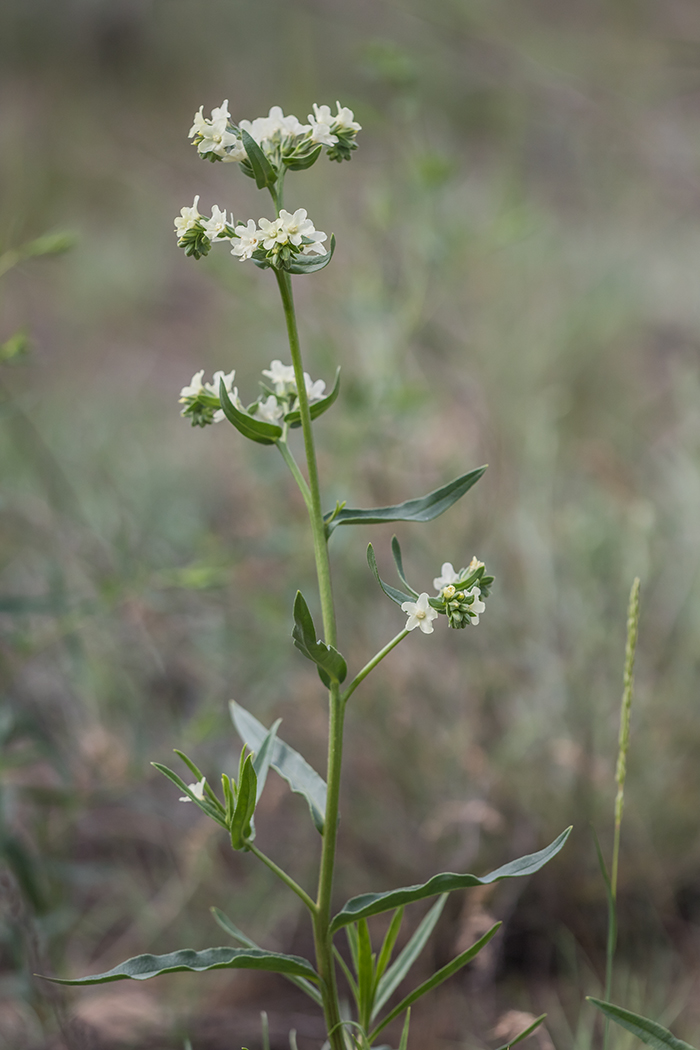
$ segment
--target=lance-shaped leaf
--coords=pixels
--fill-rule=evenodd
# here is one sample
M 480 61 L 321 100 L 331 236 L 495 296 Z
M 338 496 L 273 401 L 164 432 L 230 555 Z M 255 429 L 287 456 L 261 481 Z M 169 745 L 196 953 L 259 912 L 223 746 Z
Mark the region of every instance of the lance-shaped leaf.
M 236 850 L 245 849 L 247 842 L 254 838 L 252 820 L 255 809 L 257 797 L 257 779 L 251 755 L 248 755 L 242 765 L 238 786 L 235 809 L 230 829 L 232 847 Z
M 538 871 L 561 850 L 571 831 L 571 826 L 563 832 L 547 847 L 537 852 L 507 863 L 481 878 L 471 874 L 440 873 L 424 883 L 376 894 L 366 893 L 350 899 L 332 921 L 330 930 L 334 932 L 351 922 L 435 895 L 471 887 L 491 884 L 506 878 L 527 876 Z
M 419 498 L 409 500 L 397 505 L 368 509 L 344 508 L 330 520 L 332 512 L 324 516 L 328 535 L 339 525 L 362 524 L 377 524 L 398 521 L 426 522 L 432 520 L 446 511 L 478 481 L 487 468 L 482 466 Z
M 391 547 L 399 579 L 413 597 L 417 598 L 419 595 L 408 583 L 406 579 L 403 567 L 402 554 L 398 538 L 394 535 L 392 539 Z
M 686 1042 L 677 1038 L 667 1029 L 658 1023 L 633 1012 L 592 997 L 587 997 L 587 1001 L 593 1004 L 606 1016 L 638 1037 L 641 1041 L 657 1050 L 695 1050 L 692 1046 Z
M 247 948 L 258 950 L 263 950 L 244 933 L 218 908 L 212 906 L 211 911 L 216 923 L 235 940 Z M 306 978 L 290 974 L 285 974 L 288 980 L 304 991 L 317 1005 L 322 1006 L 322 998 L 316 987 Z
M 382 1020 L 369 1035 L 368 1042 L 370 1047 L 378 1034 L 393 1020 L 419 998 L 436 987 L 457 972 L 473 959 L 495 934 L 501 926 L 502 922 L 497 922 L 483 937 L 468 949 L 434 974 L 409 994 L 392 1010 Z
M 251 440 L 268 445 L 274 444 L 282 435 L 282 428 L 277 425 L 258 420 L 236 408 L 231 400 L 222 379 L 220 383 L 219 395 L 221 407 L 227 419 L 235 426 L 238 431 Z
M 127 979 L 144 980 L 167 973 L 182 971 L 201 972 L 216 969 L 254 969 L 294 975 L 318 981 L 318 976 L 310 963 L 302 957 L 249 948 L 237 949 L 226 947 L 216 947 L 198 951 L 186 949 L 159 956 L 146 954 L 134 957 L 106 972 L 77 979 L 46 978 L 56 983 L 73 986 L 106 983 Z
M 326 687 L 330 688 L 331 682 L 342 683 L 347 675 L 347 664 L 343 657 L 333 646 L 329 646 L 318 638 L 311 614 L 301 592 L 297 591 L 293 612 L 295 624 L 292 634 L 295 646 L 311 661 L 317 665 L 319 676 Z
M 190 788 L 176 773 L 160 763 L 152 762 L 151 764 L 160 772 L 173 782 L 182 792 L 204 812 L 223 827 L 227 828 L 223 815 L 223 810 L 220 804 L 217 807 L 212 801 L 207 798 L 199 799 Z
M 277 737 L 274 741 L 272 749 L 271 766 L 289 785 L 292 791 L 303 796 L 307 800 L 313 821 L 318 831 L 323 835 L 326 804 L 327 788 L 326 783 L 298 752 Z M 265 727 L 251 714 L 234 701 L 229 704 L 233 723 L 240 737 L 254 753 L 258 753 L 268 733 Z
M 448 894 L 443 894 L 428 912 L 403 950 L 395 961 L 378 982 L 372 1014 L 372 1020 L 406 975 L 422 951 L 442 912 L 447 899 Z
M 312 420 L 323 414 L 336 400 L 339 394 L 340 372 L 340 367 L 337 368 L 334 385 L 330 393 L 323 399 L 310 405 L 310 415 Z M 299 410 L 295 410 L 286 414 L 284 418 L 286 423 L 293 428 L 297 428 L 301 426 L 301 414 Z
M 329 251 L 323 255 L 304 255 L 300 254 L 291 257 L 287 263 L 283 265 L 283 269 L 292 274 L 308 274 L 316 272 L 326 267 L 330 262 L 333 256 L 336 244 L 334 235 L 331 235 Z
M 372 544 L 370 543 L 367 550 L 367 557 L 369 566 L 380 586 L 386 595 L 399 606 L 416 596 L 413 592 L 409 595 L 385 583 L 380 577 Z
M 256 184 L 259 189 L 273 186 L 277 179 L 277 174 L 264 153 L 258 144 L 244 129 L 241 133 L 242 142 L 255 177 Z

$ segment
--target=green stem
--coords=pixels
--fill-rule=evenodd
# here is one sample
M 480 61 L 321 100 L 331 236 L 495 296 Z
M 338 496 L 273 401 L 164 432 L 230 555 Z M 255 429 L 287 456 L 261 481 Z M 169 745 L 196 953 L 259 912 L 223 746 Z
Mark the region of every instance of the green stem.
M 309 488 L 304 477 L 285 440 L 282 438 L 276 442 L 276 444 L 280 452 L 295 480 L 304 499 L 310 514 L 312 513 L 311 498 Z
M 314 916 L 314 933 L 317 967 L 320 978 L 325 1018 L 332 1050 L 344 1050 L 340 1011 L 330 929 L 330 915 L 339 813 L 340 776 L 342 763 L 344 706 L 340 698 L 340 686 L 334 683 L 330 691 L 330 698 L 327 780 L 327 799 L 317 898 Z M 306 387 L 290 277 L 286 272 L 275 270 L 284 309 L 300 412 L 308 476 L 308 497 L 307 504 L 312 532 L 325 643 L 336 646 L 336 627 L 327 540 L 321 502 L 319 479 L 309 402 Z
M 303 902 L 314 916 L 317 910 L 315 902 L 312 899 L 286 872 L 277 865 L 251 842 L 246 842 L 247 848 L 284 882 Z
M 396 636 L 381 650 L 374 656 L 356 676 L 341 696 L 341 700 L 344 705 L 357 687 L 377 665 L 385 656 L 410 633 L 405 629 Z

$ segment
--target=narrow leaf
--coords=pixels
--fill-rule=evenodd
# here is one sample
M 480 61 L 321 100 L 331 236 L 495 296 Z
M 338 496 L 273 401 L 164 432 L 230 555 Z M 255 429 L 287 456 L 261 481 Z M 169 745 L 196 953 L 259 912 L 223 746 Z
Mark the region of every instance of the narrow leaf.
M 276 720 L 265 737 L 258 752 L 254 756 L 253 765 L 257 779 L 257 800 L 259 800 L 263 791 L 272 759 L 274 745 L 278 728 L 282 720 L 281 718 Z
M 406 501 L 397 505 L 369 509 L 345 508 L 330 521 L 330 514 L 325 514 L 326 527 L 329 534 L 339 525 L 362 524 L 377 524 L 396 521 L 411 521 L 424 522 L 432 520 L 448 509 L 476 483 L 486 470 L 485 465 L 459 477 L 444 486 L 419 498 Z
M 196 797 L 190 789 L 179 776 L 167 767 L 159 763 L 154 762 L 150 764 L 169 779 L 193 802 L 204 812 L 223 827 L 227 827 L 219 812 L 208 799 L 201 800 Z
M 282 268 L 292 274 L 308 274 L 316 272 L 326 267 L 330 262 L 334 254 L 336 243 L 333 233 L 331 236 L 329 251 L 322 255 L 301 255 L 293 256 Z
M 399 1046 L 399 1050 L 407 1050 L 411 1015 L 410 1006 L 407 1011 Z
M 293 612 L 295 624 L 292 634 L 295 646 L 311 661 L 316 664 L 323 684 L 330 688 L 331 680 L 341 684 L 347 676 L 347 665 L 343 657 L 334 647 L 330 646 L 318 639 L 312 617 L 307 604 L 300 591 L 297 591 Z
M 310 405 L 310 415 L 312 420 L 323 414 L 336 400 L 338 396 L 340 387 L 340 367 L 337 368 L 334 385 L 330 393 L 323 399 Z M 301 426 L 301 415 L 299 409 L 286 414 L 284 418 L 285 422 L 292 428 L 297 428 Z
M 258 420 L 238 410 L 231 400 L 222 379 L 220 383 L 219 395 L 221 407 L 226 417 L 243 436 L 259 443 L 269 445 L 274 444 L 282 435 L 282 428 L 277 425 Z
M 247 948 L 258 950 L 263 950 L 244 933 L 221 911 L 215 907 L 211 907 L 211 912 L 217 924 L 235 940 Z M 306 978 L 290 974 L 285 974 L 288 980 L 306 993 L 317 1005 L 322 1006 L 322 998 L 316 987 Z
M 379 574 L 373 547 L 370 542 L 367 551 L 367 558 L 369 566 L 380 586 L 386 595 L 394 602 L 400 606 L 405 602 L 410 601 L 413 596 L 405 593 L 385 583 L 381 578 Z
M 272 186 L 276 182 L 277 176 L 274 169 L 258 144 L 244 129 L 241 133 L 242 142 L 254 174 L 257 187 L 261 189 Z
M 254 837 L 251 823 L 255 808 L 257 795 L 257 780 L 252 760 L 252 755 L 248 755 L 243 765 L 239 779 L 236 805 L 230 831 L 231 835 L 231 844 L 235 850 L 245 849 L 246 843 Z
M 418 593 L 409 585 L 405 577 L 403 566 L 402 555 L 400 545 L 397 537 L 393 535 L 391 545 L 392 551 L 399 579 L 413 597 L 419 597 Z
M 325 782 L 300 754 L 277 737 L 274 741 L 270 765 L 289 785 L 292 791 L 303 796 L 307 800 L 313 821 L 318 831 L 323 835 L 326 804 L 327 787 Z M 241 738 L 254 753 L 259 751 L 268 731 L 255 717 L 234 701 L 229 704 L 233 723 Z
M 538 1017 L 525 1029 L 513 1039 L 499 1048 L 497 1050 L 510 1050 L 511 1047 L 524 1040 L 535 1031 L 548 1015 L 544 1013 Z
M 350 899 L 331 922 L 331 933 L 350 923 L 430 896 L 470 887 L 491 884 L 506 878 L 527 876 L 539 870 L 561 850 L 571 831 L 570 827 L 563 832 L 547 847 L 537 852 L 509 862 L 481 878 L 471 874 L 440 873 L 421 885 L 415 885 L 377 894 L 367 893 Z
M 126 979 L 145 980 L 166 973 L 185 971 L 201 972 L 216 969 L 254 969 L 294 975 L 318 980 L 318 976 L 310 963 L 301 957 L 265 951 L 260 949 L 233 949 L 229 947 L 217 947 L 198 951 L 186 949 L 159 956 L 146 954 L 134 957 L 104 973 L 76 979 L 46 978 L 56 983 L 73 986 L 105 983 Z
M 380 1023 L 372 1032 L 369 1037 L 370 1046 L 378 1034 L 393 1020 L 398 1016 L 420 997 L 439 985 L 457 972 L 473 959 L 479 952 L 491 939 L 501 926 L 502 922 L 497 922 L 483 937 L 468 949 L 434 974 L 403 999 Z
M 366 920 L 360 920 L 357 927 L 358 933 L 358 948 L 357 971 L 359 999 L 359 1021 L 364 1024 L 368 1023 L 372 1007 L 372 997 L 374 982 L 374 959 L 372 953 L 370 936 Z
M 657 1050 L 695 1050 L 692 1046 L 684 1041 L 677 1038 L 667 1029 L 658 1023 L 633 1012 L 592 997 L 587 997 L 587 1001 L 593 1004 L 606 1016 L 638 1037 L 641 1041 Z
M 178 749 L 174 749 L 174 753 L 181 759 L 195 777 L 196 781 L 200 781 L 205 778 L 202 772 L 191 759 Z M 205 784 L 204 788 L 209 800 L 221 813 L 225 810 L 220 801 L 216 796 L 214 791 L 205 780 Z
M 407 944 L 394 963 L 379 982 L 372 1017 L 375 1016 L 404 978 L 422 951 L 436 924 L 443 910 L 448 894 L 443 894 L 426 915 Z
M 389 964 L 395 943 L 397 939 L 403 919 L 404 912 L 404 908 L 398 908 L 393 916 L 383 942 L 378 961 L 376 971 L 376 980 L 378 985 Z

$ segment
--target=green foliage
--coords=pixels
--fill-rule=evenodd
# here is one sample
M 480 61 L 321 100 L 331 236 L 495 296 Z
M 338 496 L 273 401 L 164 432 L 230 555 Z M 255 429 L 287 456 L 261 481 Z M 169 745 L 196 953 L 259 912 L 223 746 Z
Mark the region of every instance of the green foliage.
M 587 1000 L 599 1009 L 605 1016 L 636 1036 L 644 1043 L 650 1046 L 655 1050 L 695 1050 L 691 1045 L 673 1036 L 671 1032 L 658 1023 L 633 1012 L 589 996 Z
M 236 408 L 229 396 L 224 383 L 222 379 L 220 386 L 220 405 L 226 417 L 237 429 L 244 436 L 255 442 L 266 445 L 273 445 L 283 434 L 282 428 L 274 424 L 256 419 Z
M 263 189 L 273 187 L 277 180 L 277 173 L 256 141 L 245 130 L 241 132 L 241 138 L 247 154 L 253 176 L 259 189 Z
M 309 406 L 311 419 L 314 420 L 324 413 L 337 399 L 340 389 L 340 374 L 341 370 L 339 365 L 336 371 L 335 381 L 331 393 L 321 400 L 313 403 Z M 298 409 L 285 414 L 284 421 L 292 428 L 297 428 L 301 426 L 301 415 Z
M 297 591 L 294 604 L 294 618 L 295 624 L 292 634 L 296 648 L 312 662 L 317 665 L 319 676 L 326 687 L 330 688 L 331 682 L 342 683 L 347 675 L 347 664 L 341 654 L 332 646 L 327 645 L 318 638 L 311 614 L 301 592 Z

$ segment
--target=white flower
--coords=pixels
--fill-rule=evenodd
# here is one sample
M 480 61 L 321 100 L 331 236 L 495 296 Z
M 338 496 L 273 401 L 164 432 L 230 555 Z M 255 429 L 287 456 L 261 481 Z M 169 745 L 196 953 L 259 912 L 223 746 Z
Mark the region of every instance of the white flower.
M 331 133 L 331 126 L 333 119 L 329 106 L 319 106 L 313 103 L 314 115 L 310 114 L 308 118 L 311 126 L 311 138 L 313 142 L 331 146 L 335 145 L 338 141 L 337 136 Z
M 438 612 L 429 605 L 427 593 L 423 592 L 418 598 L 417 602 L 406 601 L 401 606 L 402 611 L 408 614 L 408 618 L 406 624 L 405 629 L 410 631 L 419 626 L 421 631 L 426 634 L 433 633 L 434 629 L 431 621 L 438 617 Z
M 175 218 L 174 222 L 175 230 L 179 239 L 183 237 L 188 230 L 194 227 L 201 217 L 197 207 L 200 197 L 198 195 L 194 197 L 192 208 L 184 207 L 181 209 L 180 216 Z
M 262 370 L 262 374 L 270 379 L 275 389 L 277 396 L 283 398 L 296 391 L 294 372 L 293 366 L 284 366 L 280 360 L 276 359 L 271 362 L 270 368 L 266 370 Z
M 218 398 L 219 396 L 219 389 L 221 380 L 223 380 L 226 391 L 229 393 L 231 392 L 233 380 L 235 376 L 235 369 L 226 375 L 221 369 L 214 373 L 212 382 L 204 384 L 204 390 L 208 393 Z
M 486 607 L 484 602 L 480 600 L 480 596 L 481 592 L 479 587 L 475 586 L 465 592 L 465 597 L 474 596 L 474 601 L 469 607 L 469 611 L 473 614 L 477 614 L 472 617 L 471 622 L 476 626 L 479 622 L 479 614 L 483 613 Z
M 434 579 L 433 584 L 434 588 L 439 592 L 446 586 L 456 583 L 461 577 L 461 573 L 456 573 L 451 563 L 443 563 L 441 571 L 441 576 Z
M 184 402 L 189 398 L 193 398 L 204 392 L 204 387 L 202 383 L 202 378 L 204 374 L 204 368 L 193 375 L 190 385 L 183 387 L 180 393 L 180 402 Z
M 225 210 L 223 212 L 216 204 L 212 208 L 212 214 L 210 219 L 203 220 L 201 224 L 212 242 L 223 235 L 225 235 L 225 229 L 227 225 L 227 214 Z
M 356 132 L 362 130 L 361 126 L 358 122 L 354 121 L 354 115 L 353 111 L 346 107 L 341 107 L 339 101 L 336 102 L 337 110 L 337 114 L 333 119 L 333 123 L 336 130 L 350 130 Z
M 235 146 L 238 141 L 235 134 L 227 130 L 227 124 L 230 117 L 228 110 L 228 100 L 224 100 L 221 107 L 213 108 L 211 119 L 204 118 L 202 105 L 194 117 L 194 121 L 189 133 L 189 138 L 198 137 L 197 149 L 201 156 L 211 152 L 222 158 L 227 156 L 227 148 Z
M 311 243 L 305 244 L 302 250 L 302 254 L 326 254 L 326 247 L 321 243 L 327 239 L 326 233 L 322 231 L 315 231 L 311 236 Z
M 296 246 L 301 245 L 303 237 L 311 237 L 316 232 L 312 221 L 308 219 L 306 209 L 301 208 L 296 210 L 293 215 L 284 209 L 281 209 L 278 221 L 280 225 L 280 232 L 285 232 L 289 242 Z
M 484 567 L 484 563 L 479 560 L 474 555 L 465 571 L 469 576 L 476 571 L 479 567 Z
M 311 130 L 309 126 L 301 124 L 297 117 L 293 115 L 284 116 L 281 107 L 275 106 L 270 109 L 268 116 L 255 118 L 252 122 L 247 120 L 241 120 L 239 124 L 240 128 L 245 131 L 261 146 L 266 142 L 272 139 L 276 133 L 285 136 L 297 137 L 305 134 Z
M 254 415 L 258 418 L 270 423 L 276 423 L 284 413 L 284 409 L 279 404 L 275 395 L 270 395 L 267 399 L 258 403 Z
M 259 232 L 262 236 L 264 250 L 269 251 L 279 244 L 285 244 L 288 235 L 282 224 L 281 217 L 271 221 L 264 218 L 259 219 Z
M 188 788 L 197 799 L 201 801 L 204 801 L 206 777 L 203 777 L 200 781 L 187 785 Z M 192 801 L 189 796 L 183 796 L 178 800 L 184 802 L 188 802 Z
M 260 246 L 261 240 L 261 231 L 256 228 L 255 220 L 249 219 L 246 225 L 239 224 L 235 229 L 235 233 L 238 240 L 234 245 L 230 253 L 236 256 L 242 261 L 250 258 L 255 250 Z
M 309 374 L 305 372 L 304 375 L 306 391 L 308 399 L 310 403 L 320 400 L 323 398 L 326 385 L 324 381 L 320 380 L 316 381 L 312 381 Z

